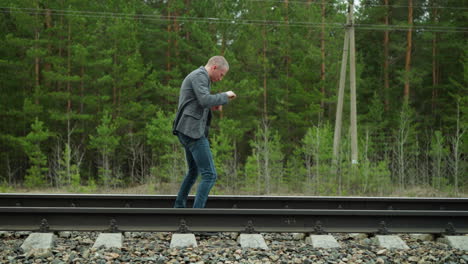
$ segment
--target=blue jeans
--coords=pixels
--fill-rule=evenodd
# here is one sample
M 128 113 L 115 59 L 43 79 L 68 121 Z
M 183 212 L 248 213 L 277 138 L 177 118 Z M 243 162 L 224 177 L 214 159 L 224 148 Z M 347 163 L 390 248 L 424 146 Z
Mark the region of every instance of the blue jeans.
M 183 181 L 177 196 L 174 207 L 177 208 L 186 208 L 186 201 L 192 187 L 197 180 L 198 174 L 202 174 L 202 178 L 198 188 L 193 206 L 193 208 L 204 208 L 210 191 L 214 184 L 217 178 L 217 174 L 214 165 L 213 157 L 211 151 L 208 139 L 204 136 L 199 139 L 194 139 L 179 133 L 178 134 L 179 140 L 185 149 L 186 159 L 188 167 L 188 171 Z

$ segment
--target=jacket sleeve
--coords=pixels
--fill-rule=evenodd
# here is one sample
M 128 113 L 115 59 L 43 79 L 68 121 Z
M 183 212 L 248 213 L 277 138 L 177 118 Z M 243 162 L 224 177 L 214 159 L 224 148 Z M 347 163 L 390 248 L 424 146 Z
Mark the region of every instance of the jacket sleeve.
M 198 102 L 204 108 L 208 108 L 219 105 L 223 105 L 228 103 L 228 97 L 226 93 L 210 94 L 209 85 L 209 80 L 206 75 L 200 72 L 195 75 L 192 80 L 192 86 Z

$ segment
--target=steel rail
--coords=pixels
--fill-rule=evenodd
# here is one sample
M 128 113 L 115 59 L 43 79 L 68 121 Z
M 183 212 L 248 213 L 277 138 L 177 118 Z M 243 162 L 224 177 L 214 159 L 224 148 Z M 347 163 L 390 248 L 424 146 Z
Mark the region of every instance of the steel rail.
M 250 209 L 331 209 L 376 210 L 413 210 L 468 211 L 468 198 L 419 198 L 397 197 L 346 197 L 302 196 L 210 196 L 207 204 L 207 208 L 227 208 Z M 0 206 L 5 207 L 99 207 L 156 208 L 170 208 L 174 205 L 175 195 L 136 195 L 114 194 L 36 194 L 4 193 L 0 195 Z M 187 207 L 191 207 L 193 202 L 193 196 L 189 196 Z
M 108 231 L 112 232 L 138 231 L 197 232 L 298 232 L 323 233 L 355 232 L 376 233 L 468 233 L 468 211 L 445 211 L 365 210 L 269 209 L 187 209 L 165 208 L 96 208 L 44 207 L 0 207 L 0 231 Z

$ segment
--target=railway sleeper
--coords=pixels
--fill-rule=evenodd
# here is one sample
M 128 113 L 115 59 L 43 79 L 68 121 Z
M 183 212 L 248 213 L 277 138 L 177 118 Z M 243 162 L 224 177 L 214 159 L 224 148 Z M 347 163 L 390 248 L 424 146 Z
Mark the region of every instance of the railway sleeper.
M 55 243 L 55 237 L 54 233 L 30 233 L 21 246 L 26 255 L 31 255 L 38 256 L 51 254 L 50 253 Z M 311 245 L 315 248 L 339 248 L 340 244 L 331 234 L 323 235 L 311 234 L 307 236 L 302 236 L 297 233 L 294 237 L 301 239 L 305 238 L 305 242 Z M 236 237 L 238 244 L 244 249 L 259 249 L 268 250 L 268 247 L 262 234 L 252 234 L 242 233 Z M 93 245 L 93 249 L 102 247 L 107 248 L 122 248 L 124 238 L 122 233 L 100 233 Z M 409 249 L 405 242 L 397 235 L 377 235 L 371 239 L 373 243 L 384 249 Z M 197 241 L 194 233 L 173 233 L 171 239 L 170 247 L 184 248 L 185 247 L 197 247 Z M 468 236 L 459 235 L 455 236 L 446 235 L 438 239 L 438 241 L 446 244 L 455 249 L 468 250 Z M 420 240 L 434 240 L 434 236 L 429 234 L 411 234 L 410 237 Z M 361 233 L 349 234 L 350 239 L 367 237 L 367 234 Z M 59 236 L 69 238 L 69 232 L 60 232 Z M 8 232 L 0 232 L 0 237 L 7 236 Z

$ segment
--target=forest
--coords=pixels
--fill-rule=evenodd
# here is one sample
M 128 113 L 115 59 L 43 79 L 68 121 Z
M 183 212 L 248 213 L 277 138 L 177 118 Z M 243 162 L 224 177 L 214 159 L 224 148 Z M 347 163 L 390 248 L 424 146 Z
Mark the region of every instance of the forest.
M 212 94 L 232 90 L 239 96 L 223 108 L 223 112 L 213 112 L 210 141 L 218 175 L 212 194 L 293 195 L 466 196 L 468 192 L 468 53 L 468 4 L 466 0 L 362 0 L 355 6 L 353 26 L 355 30 L 358 154 L 358 164 L 351 163 L 349 78 L 346 82 L 342 134 L 337 162 L 333 162 L 333 145 L 339 81 L 348 8 L 347 0 L 113 0 L 101 1 L 79 0 L 0 0 L 0 192 L 48 190 L 75 192 L 109 192 L 137 188 L 139 192 L 157 194 L 175 194 L 186 171 L 183 149 L 171 130 L 177 107 L 180 85 L 187 74 L 206 63 L 211 56 L 224 55 L 231 67 L 223 81 L 212 84 Z

